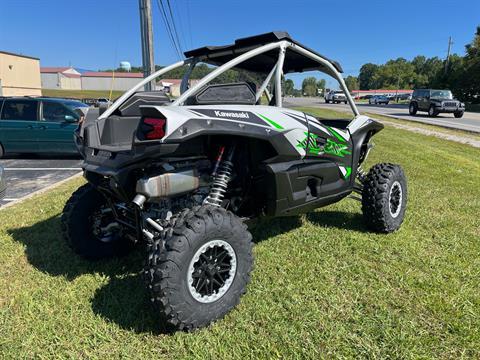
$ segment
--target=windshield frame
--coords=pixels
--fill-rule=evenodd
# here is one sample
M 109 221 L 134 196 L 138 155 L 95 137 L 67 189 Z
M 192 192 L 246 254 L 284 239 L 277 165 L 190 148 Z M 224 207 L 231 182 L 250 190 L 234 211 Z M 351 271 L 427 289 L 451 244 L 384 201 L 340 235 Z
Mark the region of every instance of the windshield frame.
M 449 90 L 431 90 L 430 97 L 432 98 L 436 98 L 449 99 L 449 100 L 453 99 L 453 95 L 451 91 Z M 441 95 L 435 95 L 436 93 Z

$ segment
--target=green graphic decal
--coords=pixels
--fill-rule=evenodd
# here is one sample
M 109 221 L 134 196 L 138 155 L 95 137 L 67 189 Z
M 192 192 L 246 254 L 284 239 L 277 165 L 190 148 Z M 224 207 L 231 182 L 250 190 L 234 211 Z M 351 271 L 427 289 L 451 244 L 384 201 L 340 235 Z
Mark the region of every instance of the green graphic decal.
M 278 129 L 283 129 L 283 127 L 274 121 L 270 119 L 263 115 L 259 114 L 258 115 L 258 116 L 271 125 Z
M 331 127 L 328 127 L 329 131 L 341 142 L 346 142 L 346 139 L 342 136 L 336 131 Z
M 324 152 L 322 147 L 318 145 L 317 138 L 318 140 L 318 135 L 311 133 L 310 136 L 310 140 L 309 144 L 307 144 L 308 140 L 308 132 L 304 132 L 305 136 L 306 136 L 302 141 L 298 141 L 297 147 L 305 149 L 307 153 L 315 155 L 319 155 Z
M 324 147 L 324 153 L 341 157 L 351 154 L 351 151 L 348 151 L 348 146 L 343 144 L 336 143 L 336 142 L 329 139 L 327 139 L 327 141 Z
M 326 143 L 324 145 L 322 140 L 324 139 L 313 133 L 310 133 L 310 141 L 308 141 L 308 132 L 304 132 L 306 137 L 301 141 L 298 141 L 297 147 L 302 148 L 309 154 L 316 155 L 327 154 L 342 157 L 346 155 L 350 155 L 352 153 L 348 149 L 348 145 L 338 143 L 330 139 L 326 139 Z
M 346 174 L 344 175 L 344 179 L 348 179 L 350 177 L 351 173 L 351 167 L 345 167 L 346 171 Z

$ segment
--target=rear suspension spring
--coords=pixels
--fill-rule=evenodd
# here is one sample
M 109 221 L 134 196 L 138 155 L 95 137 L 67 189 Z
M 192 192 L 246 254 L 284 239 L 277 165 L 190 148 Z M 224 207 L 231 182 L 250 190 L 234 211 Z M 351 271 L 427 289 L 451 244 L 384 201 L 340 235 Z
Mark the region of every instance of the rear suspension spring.
M 209 205 L 218 206 L 218 207 L 222 206 L 223 200 L 228 187 L 228 184 L 232 176 L 233 166 L 232 160 L 235 149 L 235 145 L 233 145 L 228 153 L 227 157 L 224 161 L 221 158 L 223 154 L 223 146 L 213 173 L 214 179 L 208 196 L 205 198 L 204 203 Z

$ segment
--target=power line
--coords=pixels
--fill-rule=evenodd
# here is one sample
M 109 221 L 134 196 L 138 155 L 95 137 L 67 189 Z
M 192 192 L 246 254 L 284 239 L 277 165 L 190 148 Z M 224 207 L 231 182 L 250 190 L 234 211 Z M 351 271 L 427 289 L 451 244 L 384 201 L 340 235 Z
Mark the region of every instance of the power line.
M 172 30 L 168 21 L 166 12 L 161 1 L 162 0 L 157 0 L 156 2 L 160 12 L 162 16 L 166 31 L 169 37 L 173 47 L 176 52 L 178 57 L 182 59 L 182 54 L 175 40 L 173 35 Z
M 177 19 L 179 23 L 179 32 L 182 42 L 182 47 L 184 51 L 188 46 L 187 40 L 186 40 L 184 24 L 182 20 L 183 16 L 180 15 L 183 13 L 181 8 L 180 7 L 179 2 L 176 3 L 176 5 L 174 1 L 173 8 L 173 12 L 176 16 Z
M 170 5 L 170 0 L 167 0 L 167 4 L 169 11 L 174 32 L 177 42 L 178 45 L 183 54 L 183 52 L 180 40 L 178 34 L 176 25 L 172 10 L 171 3 Z
M 192 34 L 191 25 L 191 20 L 190 11 L 189 0 L 186 0 L 187 16 L 188 29 L 189 35 L 190 44 L 190 48 L 193 48 Z

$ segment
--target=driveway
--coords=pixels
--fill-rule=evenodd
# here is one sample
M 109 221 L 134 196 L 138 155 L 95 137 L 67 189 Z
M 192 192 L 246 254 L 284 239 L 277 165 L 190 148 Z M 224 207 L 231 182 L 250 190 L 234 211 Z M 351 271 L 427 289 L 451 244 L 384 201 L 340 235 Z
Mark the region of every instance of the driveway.
M 0 202 L 0 206 L 11 202 L 17 200 L 34 192 L 56 183 L 81 172 L 81 167 L 82 159 L 73 157 L 51 158 L 45 156 L 41 157 L 23 156 L 19 155 L 0 159 L 0 163 L 5 169 L 7 188 L 5 198 Z
M 408 110 L 408 105 L 401 104 L 377 105 L 371 105 L 363 103 L 358 103 L 357 107 L 361 114 L 367 112 L 414 122 L 419 122 L 428 124 L 480 133 L 480 113 L 466 112 L 462 118 L 458 119 L 454 118 L 453 114 L 441 114 L 435 118 L 429 117 L 426 113 L 420 112 L 414 116 L 410 116 Z M 284 105 L 289 107 L 300 106 L 326 108 L 339 111 L 350 111 L 349 104 L 326 104 L 323 99 L 317 98 L 306 98 L 284 98 Z

